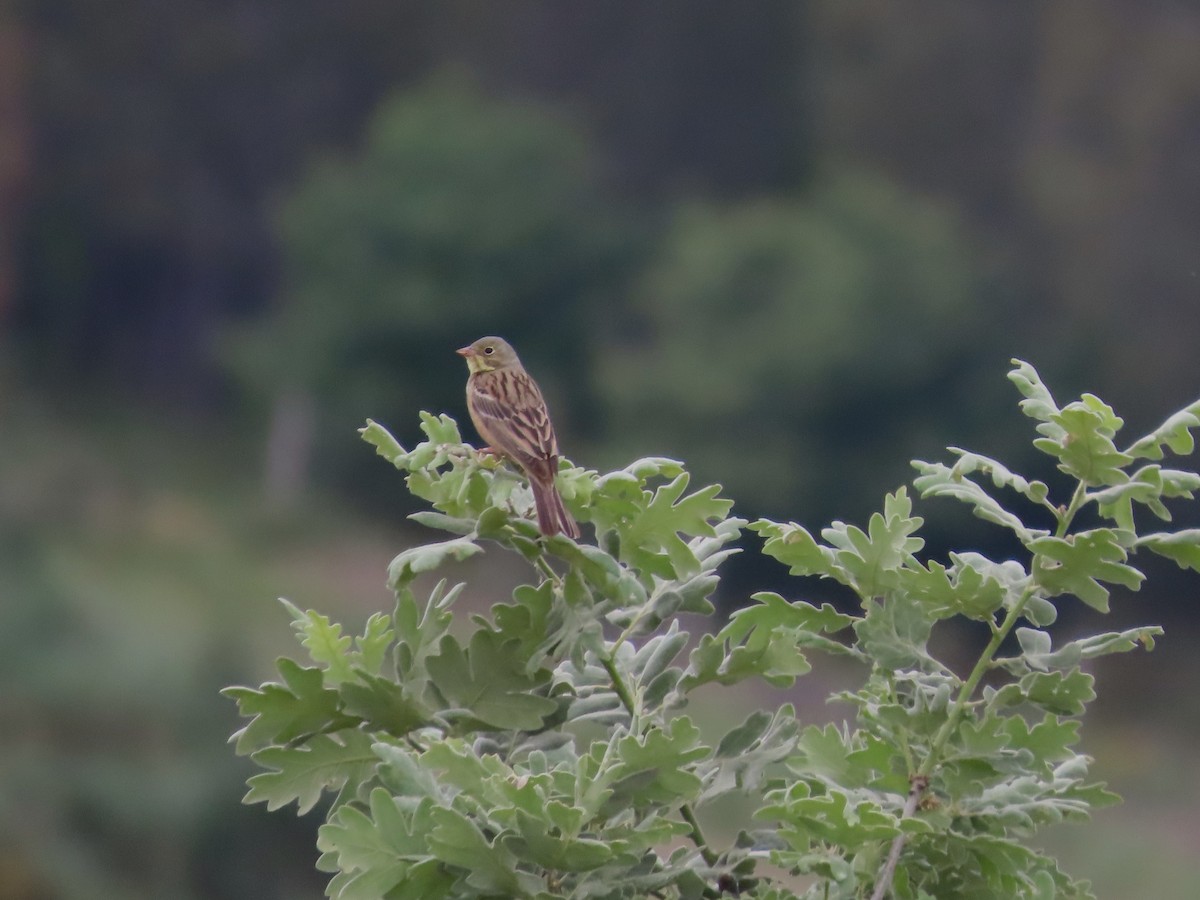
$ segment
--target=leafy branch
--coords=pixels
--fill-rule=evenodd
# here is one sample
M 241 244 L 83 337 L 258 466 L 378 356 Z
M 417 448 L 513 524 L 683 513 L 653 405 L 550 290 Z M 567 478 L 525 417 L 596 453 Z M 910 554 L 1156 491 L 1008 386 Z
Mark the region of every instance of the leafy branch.
M 1069 596 L 1105 612 L 1114 586 L 1137 591 L 1144 578 L 1129 557 L 1142 549 L 1200 571 L 1200 529 L 1140 531 L 1143 520 L 1171 523 L 1170 504 L 1193 499 L 1200 475 L 1161 464 L 1167 452 L 1192 453 L 1200 403 L 1173 416 L 1152 432 L 1119 450 L 1120 418 L 1092 394 L 1060 407 L 1029 365 L 1017 362 L 1010 376 L 1036 432 L 1033 445 L 1053 458 L 1070 485 L 1064 504 L 1051 488 L 981 454 L 953 447 L 951 464 L 915 462 L 917 494 L 963 501 L 981 518 L 1015 535 L 1024 551 L 1004 561 L 963 549 L 942 560 L 923 558 L 922 522 L 905 487 L 889 495 L 863 528 L 836 521 L 815 536 L 801 525 L 760 520 L 749 526 L 794 575 L 832 579 L 858 596 L 854 613 L 760 591 L 717 631 L 693 639 L 680 627 L 680 613 L 710 614 L 719 571 L 743 525 L 715 485 L 693 490 L 682 463 L 651 457 L 605 475 L 563 463 L 557 481 L 569 510 L 595 531 L 591 543 L 541 537 L 529 516 L 533 501 L 522 478 L 464 444 L 452 419 L 422 413 L 423 441 L 408 451 L 373 421 L 362 434 L 431 507 L 412 518 L 448 536 L 401 552 L 388 568 L 397 603 L 390 616 L 377 612 L 355 636 L 320 614 L 285 604 L 311 664 L 279 660 L 280 681 L 226 690 L 249 720 L 233 739 L 265 771 L 252 777 L 246 801 L 310 810 L 324 794 L 330 797 L 318 843 L 331 897 L 700 898 L 732 893 L 758 900 L 959 896 L 1091 896 L 1088 888 L 1027 843 L 1037 828 L 1082 817 L 1116 797 L 1088 779 L 1089 760 L 1073 748 L 1095 681 L 1082 667 L 1100 656 L 1154 645 L 1157 626 L 1087 635 L 1055 647 L 1049 629 Z M 696 690 L 752 682 L 784 688 L 809 671 L 813 652 L 835 655 L 866 670 L 861 686 L 834 695 L 854 707 L 853 722 L 804 726 L 790 706 L 755 711 L 710 741 L 686 712 Z M 463 560 L 496 551 L 521 557 L 531 577 L 482 616 L 455 613 L 462 586 L 433 579 Z M 929 649 L 933 629 L 958 617 L 987 624 L 991 634 L 964 678 Z M 703 809 L 734 794 L 754 811 L 744 820 L 702 830 Z M 1101 524 L 1080 526 L 1088 506 Z

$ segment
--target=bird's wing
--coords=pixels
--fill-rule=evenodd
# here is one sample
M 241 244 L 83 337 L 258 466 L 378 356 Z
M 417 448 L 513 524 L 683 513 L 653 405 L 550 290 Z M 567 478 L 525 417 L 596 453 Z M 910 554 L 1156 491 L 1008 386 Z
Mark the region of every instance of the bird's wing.
M 534 475 L 552 479 L 557 466 L 558 451 L 555 433 L 540 391 L 531 377 L 523 371 L 502 370 L 488 374 L 493 377 L 476 377 L 471 379 L 469 400 L 480 431 L 488 441 Z

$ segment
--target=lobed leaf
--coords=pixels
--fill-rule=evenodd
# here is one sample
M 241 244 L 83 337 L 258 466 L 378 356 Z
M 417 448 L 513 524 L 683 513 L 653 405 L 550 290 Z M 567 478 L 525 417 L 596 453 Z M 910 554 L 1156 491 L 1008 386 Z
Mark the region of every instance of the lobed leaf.
M 1196 490 L 1200 489 L 1200 475 L 1180 470 L 1164 469 L 1157 465 L 1149 465 L 1144 467 L 1123 482 L 1087 494 L 1088 501 L 1095 502 L 1101 514 L 1114 520 L 1120 528 L 1130 531 L 1136 530 L 1133 514 L 1133 503 L 1144 505 L 1162 521 L 1171 521 L 1172 515 L 1162 502 L 1163 498 L 1193 497 Z
M 431 713 L 421 704 L 409 696 L 402 686 L 391 680 L 374 675 L 359 668 L 355 673 L 355 680 L 343 682 L 338 688 L 344 711 L 361 719 L 369 730 L 388 733 L 397 737 L 402 737 L 428 723 Z
M 950 553 L 952 565 L 948 568 L 934 560 L 923 566 L 919 564 L 904 570 L 901 584 L 906 594 L 919 602 L 931 617 L 941 619 L 957 614 L 980 621 L 992 621 L 996 612 L 1012 603 L 1024 590 L 1028 582 L 1028 575 L 1020 564 L 1013 561 L 996 563 L 976 553 Z
M 472 635 L 469 645 L 464 649 L 452 635 L 444 635 L 440 641 L 438 653 L 427 658 L 426 667 L 438 691 L 454 706 L 468 710 L 482 723 L 503 730 L 529 730 L 539 728 L 558 707 L 557 702 L 533 692 L 550 680 L 550 673 L 543 669 L 530 674 L 525 671 L 523 661 L 511 653 L 519 643 L 488 630 L 479 630 Z
M 1130 456 L 1158 460 L 1164 458 L 1163 447 L 1167 447 L 1175 453 L 1181 455 L 1190 455 L 1196 445 L 1190 429 L 1200 428 L 1200 399 L 1189 406 L 1172 415 L 1160 426 L 1136 441 L 1126 452 Z
M 1128 479 L 1123 469 L 1133 461 L 1133 457 L 1118 450 L 1114 442 L 1115 435 L 1124 423 L 1110 407 L 1094 395 L 1084 394 L 1079 401 L 1072 402 L 1051 417 L 1051 421 L 1038 426 L 1038 431 L 1045 436 L 1034 441 L 1034 446 L 1057 459 L 1059 469 L 1089 486 L 1097 486 L 1119 484 Z
M 342 712 L 338 692 L 325 686 L 323 671 L 318 668 L 304 668 L 288 658 L 280 658 L 276 663 L 284 683 L 269 682 L 256 689 L 244 687 L 228 687 L 221 692 L 236 701 L 242 716 L 251 718 L 250 722 L 232 736 L 238 754 L 243 755 L 272 744 L 286 744 L 306 736 L 327 730 L 336 730 L 357 724 L 358 720 Z
M 1158 555 L 1174 561 L 1180 568 L 1188 568 L 1200 572 L 1200 529 L 1187 529 L 1172 533 L 1156 533 L 1140 536 L 1134 544 L 1139 548 L 1143 547 Z
M 766 539 L 762 552 L 789 567 L 790 575 L 813 575 L 833 578 L 846 584 L 850 578 L 838 564 L 834 550 L 819 543 L 806 529 L 795 523 L 782 524 L 766 519 L 760 519 L 748 527 Z
M 859 649 L 877 665 L 886 670 L 897 670 L 913 668 L 924 670 L 933 664 L 926 647 L 934 622 L 918 602 L 904 595 L 898 595 L 883 601 L 871 601 L 865 604 L 866 615 L 854 623 Z
M 1044 384 L 1034 367 L 1028 363 L 1015 358 L 1010 361 L 1014 367 L 1007 376 L 1025 398 L 1019 403 L 1020 409 L 1025 415 L 1044 423 L 1051 423 L 1059 409 L 1049 390 Z
M 812 669 L 801 649 L 806 646 L 818 646 L 824 649 L 837 645 L 821 636 L 823 632 L 836 632 L 852 624 L 856 619 L 837 612 L 829 603 L 819 608 L 800 601 L 790 602 L 770 591 L 753 594 L 755 604 L 736 611 L 726 626 L 716 635 L 706 634 L 692 653 L 682 687 L 685 691 L 712 681 L 728 685 L 756 675 L 776 686 L 788 686 L 799 676 Z
M 825 541 L 834 548 L 837 566 L 848 578 L 847 584 L 855 590 L 863 600 L 884 595 L 896 585 L 900 569 L 917 565 L 914 554 L 924 546 L 924 540 L 914 536 L 924 520 L 911 515 L 912 506 L 905 487 L 886 496 L 884 513 L 874 513 L 869 520 L 867 532 L 837 520 L 821 532 Z
M 1030 481 L 1011 471 L 1001 463 L 988 457 L 955 447 L 948 447 L 949 451 L 958 457 L 952 470 L 962 476 L 977 472 L 990 477 L 995 487 L 1007 487 L 1017 491 L 1035 503 L 1052 507 L 1047 501 L 1049 489 L 1045 483 L 1036 480 Z
M 325 680 L 331 687 L 353 677 L 349 655 L 352 644 L 352 637 L 343 635 L 341 626 L 332 622 L 328 617 L 311 610 L 304 612 L 284 598 L 278 599 L 293 616 L 293 627 L 300 637 L 302 645 L 307 649 L 312 660 L 325 668 Z
M 435 570 L 449 561 L 461 561 L 482 552 L 482 547 L 465 537 L 441 542 L 423 545 L 403 551 L 393 559 L 388 568 L 388 585 L 399 591 L 419 574 Z
M 715 751 L 711 765 L 705 767 L 702 800 L 707 801 L 733 791 L 747 792 L 752 796 L 761 793 L 767 769 L 783 762 L 791 753 L 796 745 L 800 729 L 793 706 L 787 704 L 772 713 L 762 710 L 752 712 L 742 724 L 726 732 Z
M 432 809 L 429 817 L 434 825 L 427 838 L 428 850 L 443 864 L 464 870 L 466 883 L 480 892 L 515 898 L 531 896 L 543 887 L 541 879 L 517 871 L 516 862 L 511 853 L 486 837 L 475 822 L 453 808 L 441 807 Z
M 948 497 L 968 504 L 977 517 L 1010 530 L 1025 544 L 1049 533 L 1045 529 L 1030 528 L 1015 514 L 1006 509 L 980 485 L 966 477 L 963 473 L 941 463 L 931 463 L 915 460 L 911 464 L 921 474 L 912 482 L 922 497 Z
M 301 816 L 315 805 L 323 791 L 363 782 L 375 769 L 378 759 L 372 750 L 370 736 L 354 728 L 335 733 L 315 735 L 300 747 L 269 747 L 255 752 L 251 757 L 256 764 L 268 771 L 250 777 L 246 782 L 250 789 L 243 799 L 243 803 L 265 802 L 271 812 L 295 800 Z
M 1148 650 L 1153 650 L 1155 637 L 1162 634 L 1161 626 L 1144 626 L 1120 632 L 1112 632 L 1085 637 L 1068 643 L 1057 650 L 1051 651 L 1051 637 L 1043 631 L 1018 627 L 1016 635 L 1022 650 L 1022 658 L 1030 668 L 1040 671 L 1047 671 L 1051 669 L 1070 669 L 1087 660 L 1114 653 L 1127 652 L 1143 646 Z
M 375 447 L 378 455 L 399 468 L 405 468 L 407 453 L 397 440 L 392 436 L 388 430 L 368 417 L 366 426 L 358 430 L 363 440 Z
M 1088 605 L 1102 612 L 1107 612 L 1109 592 L 1101 583 L 1119 584 L 1136 591 L 1145 577 L 1140 571 L 1124 563 L 1129 554 L 1123 545 L 1124 535 L 1112 529 L 1098 528 L 1073 534 L 1065 538 L 1041 537 L 1030 543 L 1030 549 L 1037 555 L 1033 572 L 1035 582 L 1050 595 L 1073 594 Z

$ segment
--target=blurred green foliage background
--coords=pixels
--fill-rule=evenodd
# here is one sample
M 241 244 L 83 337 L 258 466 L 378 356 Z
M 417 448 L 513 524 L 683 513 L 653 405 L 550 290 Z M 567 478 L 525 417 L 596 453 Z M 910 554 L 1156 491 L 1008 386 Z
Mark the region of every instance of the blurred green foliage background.
M 0 8 L 0 899 L 320 897 L 311 823 L 238 806 L 246 769 L 223 743 L 237 722 L 218 687 L 261 679 L 290 640 L 276 594 L 354 622 L 387 605 L 385 562 L 408 541 L 402 484 L 353 434 L 368 414 L 411 439 L 422 407 L 465 418 L 458 346 L 487 332 L 511 338 L 549 396 L 567 456 L 598 468 L 650 453 L 683 457 L 700 478 L 724 482 L 742 515 L 789 517 L 814 528 L 830 518 L 861 519 L 908 474 L 907 461 L 955 442 L 1027 465 L 1025 431 L 1002 375 L 1011 356 L 1029 358 L 1059 392 L 1096 391 L 1138 431 L 1200 393 L 1200 10 L 1176 2 L 893 4 L 878 0 L 773 0 L 745 7 L 708 0 L 574 4 L 358 0 L 320 1 L 14 0 Z M 1118 614 L 1169 628 L 1154 656 L 1115 659 L 1098 672 L 1101 703 L 1084 739 L 1128 804 L 1056 839 L 1068 867 L 1095 879 L 1100 897 L 1197 895 L 1200 788 L 1192 747 L 1200 735 L 1194 582 L 1156 570 L 1142 597 L 1117 599 Z M 802 591 L 749 552 L 732 565 L 723 601 L 734 606 L 750 587 Z M 946 545 L 992 540 L 979 525 L 939 509 Z M 815 676 L 800 686 L 812 717 L 841 715 L 821 704 L 828 686 Z

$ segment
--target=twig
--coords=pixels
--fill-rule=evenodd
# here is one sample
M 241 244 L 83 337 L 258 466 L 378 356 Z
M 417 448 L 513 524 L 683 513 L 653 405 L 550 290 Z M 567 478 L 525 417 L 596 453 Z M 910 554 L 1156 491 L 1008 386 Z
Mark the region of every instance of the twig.
M 614 691 L 631 718 L 635 718 L 637 714 L 633 696 L 618 669 L 612 653 L 602 653 L 599 658 L 610 678 Z M 680 807 L 680 815 L 690 828 L 689 836 L 708 866 L 715 866 L 719 857 L 708 845 L 694 812 L 689 803 L 683 803 Z
M 1000 625 L 992 624 L 992 636 L 960 690 L 947 718 L 937 732 L 921 765 L 912 777 L 910 790 L 901 819 L 909 818 L 913 815 L 928 785 L 931 774 L 940 763 L 944 746 L 957 728 L 963 716 L 972 703 L 972 697 L 982 677 L 991 667 L 999 648 L 1023 614 L 1025 608 L 1036 592 L 1036 577 L 1007 612 Z M 883 900 L 890 886 L 907 837 L 901 833 L 894 839 L 887 859 L 879 875 L 871 900 Z M 1075 516 L 1086 499 L 1085 485 L 1080 481 L 1067 508 L 1057 511 L 1058 524 L 1054 534 L 1061 539 L 1066 535 Z M 1033 570 L 1036 576 L 1037 556 L 1035 556 Z
M 883 900 L 890 889 L 898 862 L 908 836 L 902 832 L 894 838 L 886 861 L 876 882 L 871 900 Z M 901 817 L 901 821 L 913 817 L 929 782 L 928 776 L 917 774 L 910 779 L 910 790 Z
M 557 587 L 561 587 L 562 582 L 560 577 L 554 570 L 546 559 L 543 553 L 539 552 L 538 556 L 534 560 L 535 565 L 543 575 L 543 576 L 549 580 Z
M 613 654 L 604 653 L 599 655 L 602 664 L 609 676 L 614 690 L 626 710 L 633 719 L 637 716 L 634 699 L 620 672 L 617 668 Z
M 689 803 L 683 803 L 680 808 L 681 816 L 691 829 L 689 836 L 699 851 L 702 857 L 709 866 L 715 866 L 718 860 L 717 854 L 709 847 L 700 827 L 699 823 Z

